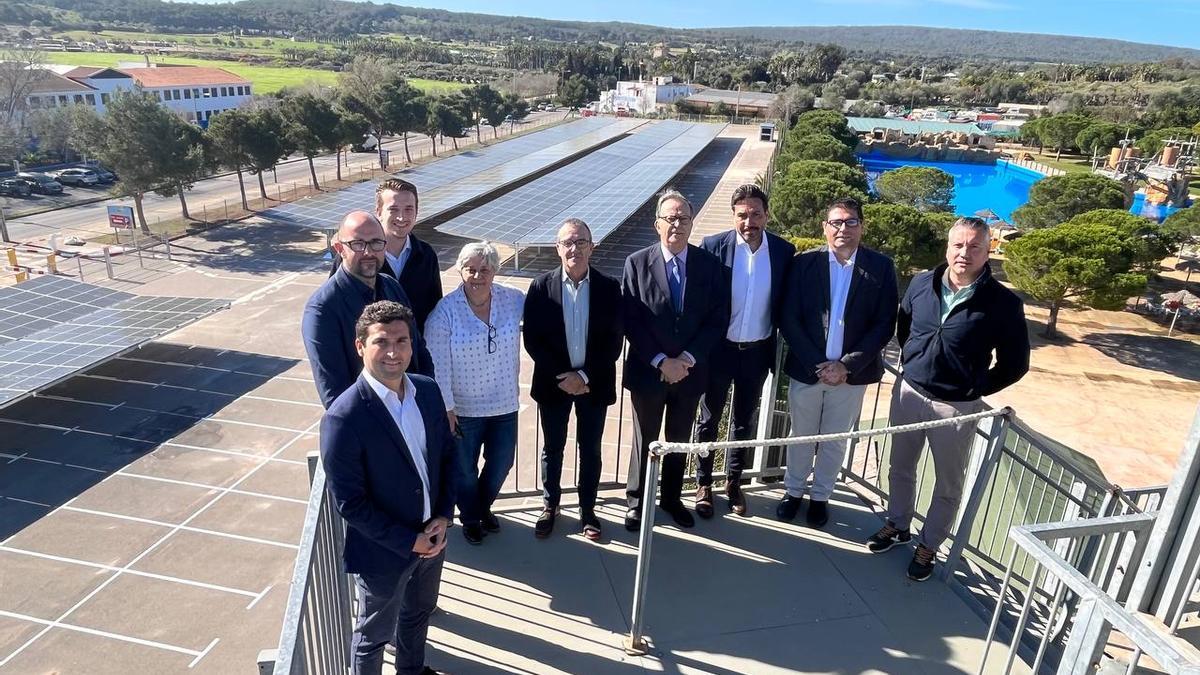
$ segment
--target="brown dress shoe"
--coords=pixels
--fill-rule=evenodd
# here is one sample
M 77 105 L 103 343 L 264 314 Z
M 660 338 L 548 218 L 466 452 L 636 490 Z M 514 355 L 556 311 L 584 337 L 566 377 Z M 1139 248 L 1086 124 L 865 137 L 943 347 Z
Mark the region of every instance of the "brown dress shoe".
M 739 483 L 735 481 L 730 481 L 726 486 L 725 491 L 729 504 L 730 510 L 737 515 L 742 516 L 746 516 L 747 508 L 745 498 Z
M 695 512 L 702 518 L 708 519 L 712 517 L 714 512 L 713 507 L 711 486 L 702 485 L 697 487 L 695 495 Z

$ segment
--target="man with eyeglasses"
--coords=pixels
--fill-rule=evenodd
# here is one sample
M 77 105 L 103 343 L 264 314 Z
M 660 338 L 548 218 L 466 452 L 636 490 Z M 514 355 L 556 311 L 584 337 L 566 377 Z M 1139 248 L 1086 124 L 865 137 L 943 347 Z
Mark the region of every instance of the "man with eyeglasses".
M 544 508 L 534 527 L 535 536 L 542 539 L 552 534 L 561 498 L 560 481 L 570 413 L 574 408 L 579 464 L 578 482 L 581 531 L 587 540 L 599 540 L 602 526 L 594 511 L 602 465 L 601 444 L 607 410 L 616 401 L 615 372 L 623 341 L 620 282 L 589 265 L 593 247 L 590 229 L 583 220 L 568 218 L 557 231 L 557 251 L 562 265 L 534 279 L 527 294 L 524 309 L 524 345 L 534 364 L 530 396 L 538 404 L 544 440 L 541 461 Z
M 622 287 L 626 331 L 629 347 L 623 374 L 623 386 L 630 391 L 634 420 L 633 444 L 627 489 L 628 508 L 624 523 L 627 530 L 636 531 L 641 524 L 643 491 L 650 443 L 656 439 L 665 422 L 666 441 L 690 442 L 698 404 L 705 390 L 712 351 L 729 326 L 729 293 L 719 260 L 709 252 L 688 243 L 692 227 L 693 210 L 686 197 L 671 188 L 658 197 L 654 219 L 659 242 L 628 257 L 624 267 Z M 677 453 L 663 457 L 660 505 L 681 529 L 694 527 L 694 520 L 681 501 L 685 456 Z
M 898 425 L 946 419 L 980 411 L 985 407 L 981 399 L 1018 382 L 1029 369 L 1030 344 L 1021 299 L 992 276 L 989 264 L 990 229 L 981 218 L 958 218 L 949 230 L 945 263 L 914 277 L 900 304 L 896 333 L 901 349 L 902 376 L 897 379 L 891 395 L 889 424 Z M 915 512 L 917 467 L 927 440 L 936 476 L 932 497 L 906 577 L 914 581 L 924 581 L 932 575 L 938 550 L 951 531 L 962 495 L 976 422 L 958 424 L 893 435 L 889 460 L 889 499 L 886 525 L 867 540 L 867 549 L 878 554 L 906 544 L 913 538 L 909 530 Z
M 790 379 L 788 397 L 793 435 L 801 436 L 847 432 L 857 423 L 867 386 L 881 381 L 884 370 L 882 354 L 895 329 L 898 298 L 897 274 L 892 259 L 860 244 L 865 226 L 860 202 L 847 198 L 832 202 L 822 225 L 827 245 L 797 255 L 788 278 L 780 329 L 789 349 L 784 369 Z M 821 529 L 828 522 L 828 503 L 850 441 L 815 443 L 788 446 L 785 479 L 786 494 L 775 509 L 778 519 L 793 521 L 808 489 L 807 525 Z
M 733 390 L 731 420 L 733 436 L 737 441 L 754 438 L 758 405 L 768 372 L 774 367 L 776 350 L 775 331 L 782 302 L 784 281 L 796 248 L 791 243 L 766 230 L 768 215 L 768 197 L 762 189 L 751 183 L 735 188 L 730 203 L 734 218 L 733 227 L 725 232 L 705 237 L 700 246 L 721 260 L 730 296 L 730 319 L 723 338 L 718 342 L 713 354 L 707 389 L 701 401 L 695 440 L 705 442 L 717 440 L 718 428 L 732 386 Z M 726 493 L 729 509 L 738 515 L 746 515 L 746 502 L 741 490 L 740 477 L 746 463 L 747 449 L 739 448 L 728 451 L 726 463 Z M 712 518 L 712 475 L 714 456 L 697 458 L 696 513 L 704 518 Z
M 373 214 L 363 211 L 352 211 L 343 219 L 332 247 L 342 261 L 337 270 L 312 295 L 306 304 L 301 324 L 302 336 L 319 395 L 324 406 L 328 408 L 339 395 L 353 384 L 361 371 L 362 363 L 355 346 L 354 326 L 366 305 L 382 300 L 391 300 L 410 308 L 410 300 L 397 280 L 380 272 L 387 243 L 382 225 Z M 433 377 L 433 362 L 415 321 L 412 327 L 414 354 L 407 372 Z

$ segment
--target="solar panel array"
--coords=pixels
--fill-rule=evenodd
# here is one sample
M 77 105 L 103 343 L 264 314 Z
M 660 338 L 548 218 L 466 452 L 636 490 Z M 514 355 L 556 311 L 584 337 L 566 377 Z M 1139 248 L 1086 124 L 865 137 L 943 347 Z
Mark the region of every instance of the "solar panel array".
M 0 408 L 142 344 L 185 326 L 209 314 L 229 306 L 229 301 L 167 296 L 139 296 L 57 277 L 47 276 L 0 289 Z
M 591 117 L 532 133 L 484 148 L 468 151 L 394 174 L 415 184 L 420 194 L 420 220 L 426 220 L 497 188 L 541 170 L 559 161 L 627 132 L 642 121 Z M 332 229 L 342 214 L 355 209 L 370 209 L 374 202 L 375 182 L 364 182 L 340 191 L 327 193 L 264 211 L 262 216 L 276 221 L 317 229 Z
M 536 180 L 485 205 L 438 226 L 439 231 L 461 236 L 525 245 L 553 245 L 559 224 L 567 217 L 580 217 L 590 225 L 594 242 L 600 242 L 657 192 L 724 129 L 724 125 L 664 121 L 642 128 L 638 132 Z

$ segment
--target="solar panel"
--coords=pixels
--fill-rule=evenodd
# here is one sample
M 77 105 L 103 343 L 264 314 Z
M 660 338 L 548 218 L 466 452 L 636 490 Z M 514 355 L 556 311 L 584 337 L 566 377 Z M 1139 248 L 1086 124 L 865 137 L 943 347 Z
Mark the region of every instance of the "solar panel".
M 420 196 L 420 221 L 426 220 L 493 190 L 622 134 L 642 123 L 638 120 L 591 117 L 528 134 L 487 147 L 471 150 L 394 174 L 417 185 Z M 276 221 L 316 229 L 332 229 L 343 214 L 355 209 L 370 209 L 374 202 L 375 182 L 364 182 L 341 191 L 326 193 L 264 211 L 262 216 Z
M 3 327 L 0 337 L 0 408 L 32 393 L 229 306 L 229 301 L 167 296 L 138 296 L 93 285 L 55 277 L 41 277 L 0 290 L 0 317 Z
M 655 124 L 528 184 L 481 207 L 439 226 L 437 230 L 456 235 L 523 245 L 553 245 L 559 224 L 567 217 L 579 217 L 590 225 L 594 242 L 600 242 L 657 192 L 721 132 L 725 125 L 697 124 L 669 121 Z

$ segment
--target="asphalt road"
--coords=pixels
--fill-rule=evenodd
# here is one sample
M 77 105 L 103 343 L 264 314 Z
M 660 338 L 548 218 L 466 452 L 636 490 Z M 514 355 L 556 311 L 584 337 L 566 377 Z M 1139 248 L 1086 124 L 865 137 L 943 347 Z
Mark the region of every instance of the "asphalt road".
M 52 234 L 86 237 L 109 232 L 107 221 L 107 205 L 133 206 L 132 198 L 116 198 L 98 202 L 79 205 L 39 214 L 7 219 L 9 238 L 21 243 L 44 244 Z M 231 174 L 203 180 L 185 193 L 192 218 L 200 218 L 207 208 L 213 218 L 224 209 L 226 202 L 233 209 L 240 203 L 237 175 Z M 268 197 L 273 198 L 281 191 L 285 197 L 296 187 L 302 188 L 311 182 L 308 163 L 301 159 L 280 164 L 275 171 L 264 174 Z M 150 193 L 143 200 L 143 212 L 152 229 L 157 221 L 176 219 L 182 215 L 178 196 L 166 198 Z M 349 168 L 343 162 L 343 174 L 378 165 L 377 153 L 352 153 L 348 156 Z M 333 179 L 336 169 L 334 155 L 324 155 L 313 158 L 319 181 L 325 176 Z M 427 136 L 410 134 L 408 144 L 413 158 L 430 155 L 430 141 Z M 404 166 L 403 141 L 398 138 L 384 143 L 385 148 L 391 151 L 391 167 L 398 170 Z M 516 125 L 516 131 L 559 119 L 564 113 L 533 113 L 521 124 Z M 30 208 L 30 200 L 0 197 L 0 205 L 7 213 Z M 246 196 L 252 200 L 259 196 L 257 178 L 245 173 Z M 66 188 L 75 192 L 102 193 L 96 188 Z M 484 127 L 480 134 L 485 140 L 493 134 L 491 127 Z M 499 130 L 501 139 L 509 132 L 503 125 Z M 464 142 L 473 143 L 474 137 L 459 140 L 460 148 Z M 453 149 L 448 141 L 443 147 Z

